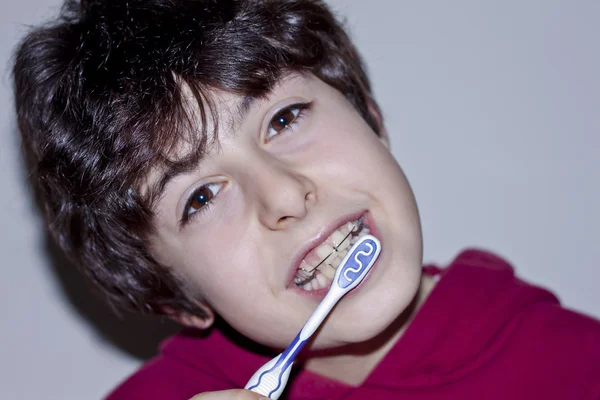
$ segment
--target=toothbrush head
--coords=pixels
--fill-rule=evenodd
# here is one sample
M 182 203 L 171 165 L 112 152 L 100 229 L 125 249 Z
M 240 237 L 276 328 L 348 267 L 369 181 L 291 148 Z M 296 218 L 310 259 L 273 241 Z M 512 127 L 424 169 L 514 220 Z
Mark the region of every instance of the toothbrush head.
M 378 257 L 381 250 L 381 245 L 378 239 L 371 235 L 366 235 L 358 240 L 342 261 L 333 279 L 333 284 L 347 292 L 357 286 L 365 277 L 371 269 L 373 265 Z

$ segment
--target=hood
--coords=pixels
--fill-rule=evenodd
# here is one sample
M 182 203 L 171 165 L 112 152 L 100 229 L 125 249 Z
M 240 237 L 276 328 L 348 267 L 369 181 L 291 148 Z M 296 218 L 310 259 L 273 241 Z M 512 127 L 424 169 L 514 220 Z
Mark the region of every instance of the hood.
M 541 305 L 558 304 L 557 298 L 548 291 L 524 282 L 515 277 L 513 268 L 504 260 L 488 252 L 477 250 L 466 250 L 458 255 L 448 267 L 441 271 L 441 278 L 396 346 L 378 366 L 380 370 L 364 383 L 388 387 L 392 381 L 395 386 L 417 386 L 439 384 L 459 378 L 492 358 L 526 318 L 529 311 Z

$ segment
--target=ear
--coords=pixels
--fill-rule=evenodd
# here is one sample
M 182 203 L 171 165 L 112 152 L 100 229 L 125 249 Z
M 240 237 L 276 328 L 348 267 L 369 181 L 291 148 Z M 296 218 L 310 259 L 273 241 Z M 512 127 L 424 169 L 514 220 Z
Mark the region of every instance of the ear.
M 389 135 L 385 125 L 381 124 L 383 125 L 380 125 L 379 137 L 381 141 L 388 150 L 390 150 L 390 148 Z
M 198 306 L 204 311 L 205 317 L 200 317 L 185 311 L 179 312 L 175 312 L 171 309 L 164 308 L 165 315 L 182 325 L 189 327 L 196 328 L 201 330 L 208 329 L 214 323 L 215 317 L 214 311 L 207 305 L 202 303 Z
M 390 149 L 389 135 L 385 125 L 383 121 L 383 117 L 381 112 L 374 100 L 370 97 L 368 100 L 368 110 L 371 115 L 375 120 L 379 129 L 378 135 L 381 141 L 386 148 Z

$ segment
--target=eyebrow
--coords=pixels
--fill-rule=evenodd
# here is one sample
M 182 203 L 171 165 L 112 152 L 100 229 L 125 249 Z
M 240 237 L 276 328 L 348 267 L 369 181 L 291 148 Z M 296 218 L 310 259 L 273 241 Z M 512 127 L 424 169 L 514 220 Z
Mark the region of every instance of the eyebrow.
M 179 176 L 191 173 L 199 167 L 205 159 L 204 154 L 202 154 L 193 161 L 195 162 L 176 162 L 169 166 L 161 176 L 157 183 L 152 185 L 149 190 L 150 198 L 155 200 L 162 198 L 168 186 L 173 180 Z M 257 102 L 258 100 L 262 100 L 262 95 L 261 97 L 246 95 L 233 108 L 235 111 L 231 126 L 234 131 L 236 127 L 241 125 L 248 115 L 250 111 Z M 217 138 L 217 133 L 213 132 L 212 139 Z M 209 141 L 208 138 L 205 143 Z

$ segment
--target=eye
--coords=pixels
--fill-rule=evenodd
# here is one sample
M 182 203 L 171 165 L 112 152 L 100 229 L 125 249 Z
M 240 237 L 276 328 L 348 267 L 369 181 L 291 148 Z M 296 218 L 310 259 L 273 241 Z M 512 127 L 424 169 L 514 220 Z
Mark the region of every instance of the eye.
M 206 211 L 211 204 L 214 198 L 219 192 L 225 184 L 224 182 L 220 182 L 216 183 L 210 183 L 197 188 L 191 195 L 187 201 L 182 216 L 182 223 L 186 223 L 192 216 L 200 211 Z
M 296 121 L 300 115 L 303 109 L 307 107 L 307 105 L 296 104 L 285 108 L 276 114 L 271 120 L 267 129 L 266 139 L 267 141 L 271 139 L 278 134 L 285 130 L 290 128 Z

